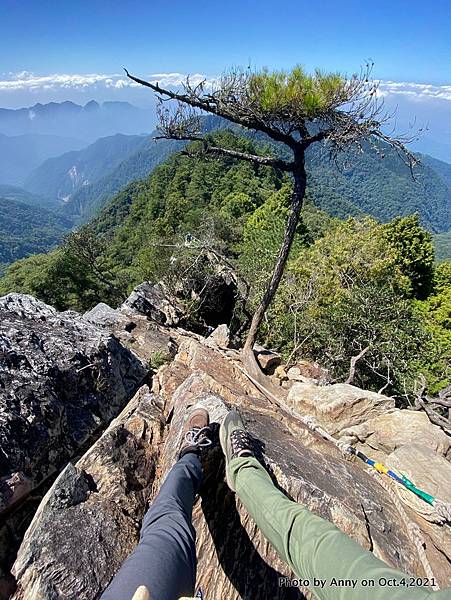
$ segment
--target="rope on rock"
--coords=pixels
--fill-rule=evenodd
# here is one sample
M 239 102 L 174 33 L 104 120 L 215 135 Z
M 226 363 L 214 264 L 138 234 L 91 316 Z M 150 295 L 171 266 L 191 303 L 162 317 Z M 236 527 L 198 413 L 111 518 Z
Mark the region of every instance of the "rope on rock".
M 437 518 L 437 522 L 441 524 L 451 524 L 451 503 L 448 503 L 425 492 L 417 487 L 404 475 L 399 475 L 384 465 L 368 457 L 362 452 L 343 440 L 338 440 L 327 432 L 325 429 L 318 424 L 314 416 L 310 415 L 301 415 L 286 404 L 269 391 L 264 388 L 257 380 L 250 375 L 224 352 L 218 348 L 220 354 L 230 362 L 233 362 L 235 367 L 240 371 L 263 393 L 278 406 L 288 412 L 296 418 L 301 420 L 310 430 L 318 433 L 319 435 L 333 444 L 339 449 L 345 459 L 351 461 L 357 457 L 371 467 L 380 474 L 384 474 L 388 476 L 397 483 L 407 489 L 432 507 Z M 422 511 L 413 506 L 410 506 L 417 512 L 421 513 Z
M 407 489 L 432 507 L 437 516 L 440 523 L 451 523 L 451 504 L 437 498 L 415 486 L 405 475 L 399 475 L 387 466 L 368 457 L 362 452 L 358 450 L 346 442 L 338 440 L 329 434 L 325 429 L 318 425 L 314 417 L 309 415 L 305 416 L 300 416 L 300 420 L 311 430 L 316 432 L 339 448 L 345 458 L 351 461 L 355 456 L 364 462 L 378 473 L 384 475 L 388 476 L 397 483 Z
M 402 485 L 431 506 L 440 518 L 440 522 L 451 522 L 451 504 L 446 503 L 419 489 L 404 475 L 400 476 L 384 465 L 369 458 L 363 453 L 357 450 L 346 442 L 337 440 L 318 424 L 312 415 L 300 416 L 301 421 L 310 429 L 339 448 L 345 458 L 351 460 L 355 457 L 359 458 L 369 466 L 368 472 L 375 477 L 381 486 L 387 491 L 405 524 L 407 533 L 416 550 L 426 575 L 430 581 L 437 582 L 425 550 L 425 542 L 419 526 L 409 518 L 396 492 L 389 483 L 377 474 L 386 474 L 395 482 Z M 440 589 L 435 582 L 432 586 L 435 591 Z
M 379 484 L 387 491 L 405 524 L 408 536 L 416 548 L 419 557 L 428 580 L 436 582 L 437 581 L 425 551 L 425 542 L 419 526 L 410 519 L 407 514 L 396 493 L 388 482 L 379 477 L 376 472 L 372 468 L 368 468 L 368 472 L 375 477 Z M 435 591 L 440 589 L 435 582 L 432 586 Z
M 305 424 L 309 430 L 315 432 L 338 448 L 346 460 L 353 460 L 358 457 L 369 466 L 368 472 L 375 477 L 381 486 L 387 491 L 405 524 L 408 535 L 416 549 L 426 575 L 432 581 L 437 581 L 425 551 L 425 542 L 419 526 L 410 519 L 394 489 L 377 474 L 384 474 L 390 477 L 392 481 L 398 483 L 421 499 L 433 508 L 440 520 L 440 524 L 451 523 L 451 505 L 419 489 L 404 475 L 400 476 L 384 465 L 371 459 L 348 443 L 343 440 L 337 440 L 322 427 L 317 422 L 313 415 L 301 415 L 286 404 L 269 391 L 230 358 L 222 350 L 218 351 L 250 380 L 256 387 L 278 406 Z M 435 591 L 440 589 L 436 584 L 432 586 Z

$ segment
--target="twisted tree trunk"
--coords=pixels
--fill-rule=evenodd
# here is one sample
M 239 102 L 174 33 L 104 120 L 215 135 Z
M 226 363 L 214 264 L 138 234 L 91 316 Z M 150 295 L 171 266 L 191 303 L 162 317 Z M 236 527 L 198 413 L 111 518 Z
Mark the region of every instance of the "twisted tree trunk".
M 265 314 L 276 293 L 283 275 L 292 245 L 298 224 L 306 190 L 305 156 L 304 151 L 300 151 L 295 157 L 295 166 L 293 170 L 294 184 L 291 202 L 291 208 L 285 229 L 283 241 L 279 251 L 277 259 L 272 275 L 262 299 L 253 316 L 250 327 L 243 350 L 244 363 L 249 374 L 259 382 L 263 387 L 268 387 L 268 380 L 263 374 L 257 363 L 253 350 L 259 329 Z M 280 395 L 280 388 L 277 389 Z

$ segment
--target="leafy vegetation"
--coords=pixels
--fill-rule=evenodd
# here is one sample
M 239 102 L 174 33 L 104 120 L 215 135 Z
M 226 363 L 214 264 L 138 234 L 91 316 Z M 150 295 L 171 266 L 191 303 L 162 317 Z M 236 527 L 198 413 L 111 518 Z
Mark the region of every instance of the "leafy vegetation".
M 151 356 L 149 360 L 149 368 L 155 371 L 159 369 L 162 366 L 167 363 L 171 361 L 171 354 L 160 351 L 155 351 Z
M 354 383 L 397 395 L 400 399 L 412 390 L 414 380 L 421 374 L 425 376 L 431 393 L 443 388 L 449 379 L 451 339 L 451 263 L 435 264 L 431 237 L 420 224 L 418 216 L 398 217 L 386 224 L 369 217 L 354 217 L 343 221 L 317 209 L 314 188 L 311 188 L 278 295 L 272 305 L 262 332 L 262 342 L 281 351 L 287 359 L 310 358 L 328 366 L 338 381 L 348 377 L 351 358 L 365 351 L 357 362 Z M 225 157 L 209 160 L 176 154 L 155 169 L 148 179 L 132 183 L 116 196 L 92 223 L 71 234 L 63 245 L 52 252 L 16 261 L 0 281 L 0 292 L 21 291 L 33 294 L 61 309 L 86 310 L 101 300 L 116 306 L 135 285 L 146 279 L 155 280 L 163 278 L 173 290 L 179 292 L 182 279 L 196 292 L 212 281 L 211 267 L 202 261 L 200 247 L 211 248 L 233 265 L 238 276 L 250 283 L 249 309 L 255 306 L 272 268 L 282 238 L 292 183 L 287 175 L 267 166 L 258 166 Z M 259 152 L 259 146 L 247 139 L 223 131 L 213 134 L 221 137 L 221 145 L 247 152 Z M 195 303 L 186 295 L 186 304 L 196 312 Z
M 435 253 L 436 259 L 439 261 L 447 260 L 451 260 L 451 231 L 447 231 L 439 234 L 434 235 Z
M 5 264 L 37 252 L 45 252 L 56 246 L 60 242 L 70 226 L 69 222 L 41 208 L 37 208 L 16 200 L 0 198 L 0 210 L 2 217 L 0 224 L 0 263 Z
M 250 102 L 258 104 L 261 110 L 266 112 L 285 111 L 291 107 L 296 107 L 307 119 L 311 119 L 322 113 L 332 105 L 337 103 L 337 96 L 343 98 L 345 94 L 345 90 L 347 83 L 344 77 L 337 73 L 324 73 L 317 69 L 313 75 L 306 72 L 302 66 L 298 65 L 289 71 L 270 71 L 266 69 L 252 73 L 249 78 L 248 91 Z
M 410 298 L 416 294 L 423 295 L 423 286 L 430 290 L 432 283 L 428 234 L 420 227 L 415 217 L 409 217 L 384 225 L 370 218 L 334 222 L 326 232 L 310 246 L 305 246 L 291 260 L 278 296 L 271 309 L 266 325 L 266 343 L 282 350 L 293 359 L 307 356 L 329 367 L 338 380 L 346 379 L 352 358 L 364 353 L 358 363 L 355 381 L 358 385 L 401 390 L 406 381 L 411 383 L 415 377 L 415 360 L 419 360 L 429 349 L 430 338 L 414 314 L 414 306 Z

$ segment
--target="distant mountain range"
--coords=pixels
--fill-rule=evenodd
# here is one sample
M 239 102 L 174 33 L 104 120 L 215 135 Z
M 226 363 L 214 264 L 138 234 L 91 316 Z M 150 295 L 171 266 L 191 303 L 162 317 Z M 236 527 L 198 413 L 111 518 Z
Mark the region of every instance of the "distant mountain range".
M 114 136 L 101 138 L 82 150 L 64 153 L 60 156 L 46 160 L 29 175 L 24 184 L 24 188 L 56 202 L 68 203 L 76 191 L 100 179 L 109 173 L 113 172 L 125 158 L 131 155 L 146 142 L 147 136 L 129 136 L 120 134 Z
M 118 133 L 131 134 L 145 133 L 151 129 L 152 116 L 150 112 L 136 107 L 126 102 L 106 102 L 99 104 L 93 100 L 82 106 L 69 101 L 60 103 L 36 104 L 32 107 L 16 109 L 0 109 L 0 133 L 10 136 L 15 136 L 27 134 L 36 134 L 55 135 L 75 138 L 90 143 L 100 138 Z
M 127 136 L 120 134 L 100 139 L 93 144 L 77 152 L 69 152 L 57 158 L 48 160 L 30 174 L 25 183 L 27 191 L 40 195 L 59 207 L 59 212 L 77 222 L 87 220 L 92 216 L 112 197 L 131 181 L 144 178 L 160 163 L 164 161 L 170 154 L 181 148 L 184 144 L 167 140 L 154 140 L 149 136 Z

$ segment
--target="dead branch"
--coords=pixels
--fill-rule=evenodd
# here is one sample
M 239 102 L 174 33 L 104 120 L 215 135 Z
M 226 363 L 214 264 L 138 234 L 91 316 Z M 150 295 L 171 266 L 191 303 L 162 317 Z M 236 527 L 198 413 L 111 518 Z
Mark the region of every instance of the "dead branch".
M 418 398 L 418 401 L 421 407 L 426 413 L 429 419 L 433 424 L 437 425 L 443 429 L 448 435 L 451 435 L 451 424 L 450 420 L 440 415 L 424 402 L 423 398 Z
M 437 398 L 433 398 L 429 396 L 425 395 L 426 385 L 426 380 L 424 376 L 420 375 L 419 380 L 415 383 L 414 396 L 415 400 L 411 410 L 423 410 L 427 415 L 429 419 L 432 423 L 441 427 L 443 431 L 449 435 L 451 435 L 451 423 L 448 409 L 448 418 L 439 413 L 433 407 L 434 405 L 439 407 L 438 410 L 442 407 L 450 409 L 451 403 L 451 399 L 446 398 L 451 394 L 451 385 L 440 391 Z
M 355 375 L 356 367 L 357 362 L 369 351 L 370 347 L 371 346 L 367 346 L 357 355 L 352 357 L 350 363 L 350 368 L 349 375 L 346 381 L 344 382 L 347 384 L 351 384 L 354 379 Z

